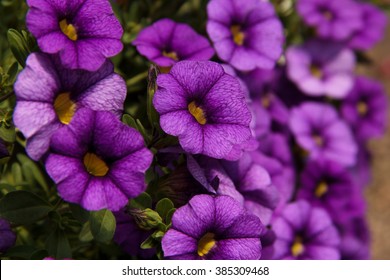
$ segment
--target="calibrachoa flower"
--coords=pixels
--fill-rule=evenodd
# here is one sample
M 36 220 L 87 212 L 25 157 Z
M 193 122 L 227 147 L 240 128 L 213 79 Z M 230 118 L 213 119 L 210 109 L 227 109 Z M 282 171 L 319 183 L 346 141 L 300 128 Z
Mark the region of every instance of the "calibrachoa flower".
M 300 184 L 297 196 L 298 199 L 304 199 L 310 201 L 312 205 L 326 209 L 334 221 L 342 221 L 353 216 L 357 216 L 362 214 L 364 208 L 364 204 L 359 207 L 351 207 L 351 203 L 358 198 L 357 193 L 361 191 L 359 187 L 355 184 L 350 174 L 346 168 L 332 161 L 314 161 L 308 163 L 301 176 Z M 355 202 L 360 205 L 360 200 Z
M 112 57 L 119 53 L 123 47 L 121 40 L 123 30 L 119 22 L 115 16 L 108 0 L 65 0 L 61 1 L 53 0 L 26 0 L 30 9 L 27 14 L 26 19 L 27 26 L 29 30 L 37 39 L 40 49 L 44 52 L 53 54 L 58 52 L 64 67 L 72 69 L 83 69 L 91 71 L 96 71 L 102 66 L 107 57 Z
M 382 136 L 386 127 L 387 103 L 387 99 L 385 91 L 382 85 L 378 82 L 362 76 L 356 78 L 354 87 L 349 93 L 343 102 L 341 108 L 342 117 L 349 123 L 358 139 L 364 141 L 368 140 L 372 138 Z
M 155 249 L 141 249 L 140 247 L 141 243 L 147 239 L 153 232 L 140 229 L 134 220 L 131 215 L 124 210 L 114 213 L 116 221 L 116 228 L 114 238 L 113 238 L 116 243 L 119 244 L 123 251 L 132 256 L 139 257 L 143 259 L 148 259 L 152 257 L 155 253 Z
M 221 196 L 199 195 L 192 198 L 188 204 L 176 210 L 172 219 L 172 226 L 163 237 L 162 242 L 162 248 L 166 259 L 237 259 L 244 260 L 251 259 L 256 260 L 261 257 L 262 248 L 260 238 L 264 228 L 260 221 L 256 216 L 248 214 L 240 205 L 239 203 L 229 196 Z
M 113 65 L 107 60 L 98 71 L 94 72 L 79 70 L 69 70 L 62 67 L 57 56 L 38 53 L 33 53 L 28 57 L 25 68 L 19 75 L 14 87 L 17 100 L 17 104 L 13 116 L 14 123 L 22 132 L 27 139 L 27 152 L 32 159 L 37 160 L 41 158 L 49 148 L 50 137 L 55 131 L 69 123 L 75 113 L 79 108 L 86 107 L 96 110 L 114 112 L 118 117 L 121 115 L 127 90 L 124 80 L 118 75 L 113 72 Z
M 216 158 L 223 158 L 227 156 L 235 144 L 241 144 L 251 139 L 251 131 L 249 127 L 251 115 L 245 100 L 245 96 L 237 79 L 225 73 L 222 67 L 218 63 L 202 61 L 183 61 L 175 64 L 169 74 L 160 74 L 157 79 L 158 89 L 154 96 L 153 105 L 160 114 L 160 126 L 167 134 L 178 136 L 180 144 L 186 152 L 194 154 L 202 154 Z
M 362 11 L 362 15 L 364 24 L 361 28 L 354 32 L 348 43 L 351 48 L 362 50 L 367 50 L 371 48 L 384 37 L 385 29 L 386 31 L 387 19 L 386 14 L 379 9 L 375 6 L 369 3 L 359 3 L 360 8 Z
M 328 214 L 324 209 L 313 207 L 305 200 L 300 200 L 287 205 L 279 217 L 275 218 L 273 222 L 272 227 L 276 235 L 276 240 L 274 244 L 274 259 L 314 259 L 318 260 L 335 259 L 340 259 L 340 253 L 339 249 L 340 239 L 338 232 Z
M 97 112 L 83 107 L 76 113 L 71 123 L 59 130 L 51 137 L 50 152 L 45 163 L 47 172 L 56 183 L 59 195 L 66 201 L 79 204 L 88 210 L 98 210 L 106 208 L 116 212 L 125 206 L 130 198 L 134 198 L 145 190 L 144 174 L 151 162 L 153 154 L 146 148 L 142 137 L 138 131 L 121 123 L 112 112 Z
M 207 39 L 194 31 L 189 25 L 182 23 L 177 23 L 168 18 L 157 21 L 152 25 L 143 29 L 133 42 L 139 52 L 153 62 L 162 67 L 170 67 L 178 61 L 185 60 L 208 60 L 214 55 L 214 51 Z
M 370 236 L 368 227 L 364 217 L 358 217 L 352 219 L 346 223 L 339 225 L 339 230 L 341 238 L 340 250 L 342 259 L 353 260 L 364 260 L 370 258 Z
M 5 220 L 0 218 L 0 253 L 5 253 L 7 250 L 13 246 L 16 240 L 16 236 L 14 232 L 12 231 L 9 223 Z
M 345 122 L 339 118 L 337 112 L 332 106 L 324 104 L 311 102 L 307 102 L 291 110 L 291 116 L 289 125 L 291 130 L 295 137 L 297 143 L 308 155 L 309 159 L 314 160 L 320 160 L 322 159 L 334 161 L 344 166 L 351 166 L 355 164 L 358 148 L 353 137 L 352 132 Z
M 238 0 L 213 0 L 208 3 L 207 10 L 208 16 L 207 31 L 214 44 L 214 47 L 218 55 L 222 60 L 227 62 L 237 69 L 245 71 L 257 68 L 272 69 L 282 53 L 282 46 L 284 41 L 282 24 L 276 15 L 272 4 L 255 0 L 248 0 L 244 1 Z
M 306 24 L 315 28 L 316 32 L 320 37 L 338 40 L 343 40 L 347 39 L 356 31 L 362 28 L 367 28 L 367 26 L 363 26 L 363 21 L 360 7 L 354 0 L 297 0 L 297 10 Z
M 286 53 L 287 67 L 287 72 L 288 76 L 298 87 L 301 90 L 308 95 L 317 96 L 325 95 L 336 99 L 344 98 L 352 87 L 354 78 L 353 73 L 355 65 L 355 58 L 354 54 L 351 50 L 344 47 L 343 45 L 331 42 L 319 40 L 311 40 L 302 45 L 289 47 Z

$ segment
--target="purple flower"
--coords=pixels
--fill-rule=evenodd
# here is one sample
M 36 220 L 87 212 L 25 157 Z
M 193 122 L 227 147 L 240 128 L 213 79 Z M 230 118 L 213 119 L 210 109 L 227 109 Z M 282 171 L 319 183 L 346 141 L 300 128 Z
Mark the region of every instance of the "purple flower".
M 336 111 L 332 106 L 313 102 L 307 102 L 291 110 L 291 116 L 289 125 L 291 130 L 295 137 L 297 143 L 308 155 L 309 159 L 314 160 L 319 160 L 324 159 L 334 161 L 344 166 L 353 166 L 356 162 L 357 150 L 357 146 L 350 129 L 344 121 L 340 119 Z
M 216 158 L 225 158 L 235 145 L 244 143 L 251 138 L 251 131 L 249 127 L 251 116 L 245 100 L 245 96 L 237 79 L 225 73 L 222 66 L 214 62 L 198 61 L 183 61 L 175 64 L 169 74 L 160 74 L 157 79 L 158 89 L 155 94 L 153 101 L 154 106 L 160 114 L 160 126 L 167 134 L 178 136 L 180 144 L 186 152 L 193 154 L 202 154 Z
M 133 42 L 139 52 L 153 62 L 162 67 L 169 67 L 174 65 L 177 61 L 186 60 L 209 60 L 214 55 L 214 51 L 207 39 L 194 31 L 189 25 L 182 23 L 177 23 L 167 18 L 157 21 L 152 25 L 143 29 Z
M 189 170 L 196 180 L 201 184 L 211 193 L 215 193 L 221 195 L 227 195 L 232 197 L 247 209 L 249 213 L 253 214 L 260 218 L 261 222 L 266 225 L 270 221 L 272 214 L 278 203 L 279 197 L 278 191 L 272 183 L 268 172 L 261 166 L 253 161 L 251 153 L 244 153 L 240 160 L 236 161 L 217 160 L 202 156 L 195 159 L 189 155 L 187 157 L 187 165 Z
M 387 105 L 387 99 L 385 91 L 383 87 L 380 83 L 362 76 L 356 78 L 354 87 L 349 93 L 343 102 L 341 108 L 341 112 L 343 117 L 351 127 L 355 133 L 356 137 L 360 140 L 365 141 L 375 137 L 383 136 L 386 127 Z
M 364 209 L 364 204 L 359 195 L 360 189 L 354 182 L 350 174 L 346 168 L 332 161 L 314 161 L 308 163 L 301 176 L 300 187 L 297 194 L 297 199 L 304 199 L 310 201 L 312 205 L 326 209 L 334 221 L 342 221 L 353 216 L 357 216 L 362 214 Z
M 122 50 L 123 46 L 121 40 L 123 29 L 113 13 L 110 3 L 106 0 L 66 0 L 62 1 L 54 0 L 26 0 L 30 8 L 26 18 L 28 30 L 37 38 L 39 47 L 43 52 L 53 54 L 58 52 L 64 67 L 72 69 L 83 69 L 91 71 L 96 71 L 101 67 L 108 57 L 114 56 Z
M 364 23 L 362 27 L 353 33 L 348 43 L 348 45 L 352 48 L 360 50 L 367 50 L 371 48 L 384 37 L 385 32 L 387 23 L 387 19 L 386 14 L 379 9 L 375 6 L 369 3 L 359 3 L 360 7 L 362 11 L 362 17 Z
M 355 66 L 355 60 L 354 53 L 349 49 L 343 47 L 343 45 L 327 41 L 317 40 L 311 40 L 302 45 L 289 47 L 286 53 L 287 67 L 287 72 L 288 76 L 302 91 L 308 95 L 317 96 L 325 95 L 334 98 L 340 99 L 346 96 L 353 85 L 353 73 Z
M 70 122 L 74 114 L 79 108 L 86 107 L 96 110 L 114 112 L 118 117 L 121 115 L 126 94 L 126 85 L 122 78 L 113 72 L 113 65 L 108 61 L 95 73 L 81 70 L 69 70 L 62 67 L 56 56 L 38 53 L 33 53 L 28 57 L 25 68 L 19 75 L 14 87 L 17 99 L 17 103 L 13 117 L 14 122 L 28 140 L 26 150 L 30 157 L 35 160 L 40 159 L 48 149 L 51 135 L 57 130 Z
M 345 40 L 355 32 L 363 27 L 363 23 L 360 6 L 354 0 L 297 0 L 297 11 L 303 19 L 306 24 L 315 28 L 318 35 L 323 38 L 338 40 Z
M 5 253 L 7 250 L 13 246 L 16 240 L 16 236 L 14 232 L 12 230 L 10 225 L 8 221 L 5 220 L 0 218 L 0 253 Z
M 232 198 L 227 196 L 221 196 L 199 195 L 192 198 L 188 204 L 176 210 L 172 219 L 172 226 L 163 237 L 162 242 L 162 248 L 166 259 L 224 259 L 255 260 L 260 259 L 262 249 L 260 236 L 265 229 L 257 217 L 249 214 L 243 209 L 239 203 Z
M 339 250 L 340 238 L 338 232 L 328 214 L 325 210 L 311 206 L 307 201 L 300 200 L 287 205 L 279 217 L 275 218 L 272 227 L 277 237 L 274 246 L 274 259 L 313 259 L 317 260 L 336 259 L 340 259 L 340 254 Z
M 52 136 L 50 144 L 50 152 L 45 163 L 47 172 L 55 182 L 60 196 L 66 201 L 79 204 L 88 210 L 98 210 L 106 208 L 116 212 L 125 206 L 129 199 L 137 196 L 145 190 L 144 173 L 151 163 L 152 155 L 150 151 L 146 149 L 143 138 L 138 131 L 121 123 L 114 114 L 107 112 L 98 112 L 83 108 L 78 111 L 69 125 L 60 129 Z
M 239 70 L 247 71 L 257 68 L 272 69 L 282 52 L 282 47 L 284 39 L 282 26 L 274 11 L 272 4 L 255 0 L 248 0 L 244 1 L 238 0 L 211 0 L 207 7 L 208 16 L 207 31 L 213 43 L 217 53 L 220 58 Z
M 141 249 L 140 247 L 141 243 L 147 239 L 153 232 L 151 231 L 146 231 L 139 228 L 134 220 L 131 215 L 122 210 L 114 213 L 116 220 L 116 228 L 114 237 L 114 241 L 119 244 L 123 251 L 130 255 L 135 257 L 139 256 L 143 259 L 150 259 L 155 253 L 155 249 Z

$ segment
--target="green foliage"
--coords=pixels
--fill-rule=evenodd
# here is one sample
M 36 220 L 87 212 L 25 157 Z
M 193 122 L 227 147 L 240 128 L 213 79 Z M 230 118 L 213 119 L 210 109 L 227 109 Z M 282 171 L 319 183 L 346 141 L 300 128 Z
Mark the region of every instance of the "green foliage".
M 46 201 L 33 193 L 26 191 L 15 191 L 9 193 L 3 197 L 0 201 L 0 216 L 15 224 L 30 224 L 35 222 L 47 216 L 48 213 L 52 210 L 52 206 Z
M 105 210 L 95 211 L 91 212 L 89 220 L 91 232 L 95 240 L 100 242 L 107 243 L 111 241 L 113 237 L 115 232 L 116 224 L 115 218 L 112 212 L 108 210 L 104 209 Z

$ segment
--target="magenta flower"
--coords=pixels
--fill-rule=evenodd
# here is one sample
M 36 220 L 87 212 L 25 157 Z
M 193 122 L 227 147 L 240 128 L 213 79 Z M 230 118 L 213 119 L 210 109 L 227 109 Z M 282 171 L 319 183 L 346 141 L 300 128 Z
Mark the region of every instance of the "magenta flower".
M 287 205 L 279 217 L 275 218 L 272 227 L 277 237 L 274 246 L 274 259 L 306 259 L 323 260 L 340 259 L 340 253 L 339 249 L 340 239 L 338 232 L 326 211 L 320 208 L 312 207 L 306 200 L 300 200 Z
M 27 139 L 27 152 L 32 159 L 39 160 L 48 150 L 51 136 L 55 131 L 69 123 L 77 110 L 84 107 L 101 111 L 111 111 L 119 117 L 121 115 L 127 90 L 124 80 L 118 75 L 113 72 L 113 65 L 107 60 L 100 69 L 94 73 L 81 70 L 71 70 L 63 68 L 57 56 L 38 53 L 33 53 L 28 57 L 25 68 L 19 75 L 14 87 L 17 100 L 17 104 L 13 116 L 14 123 L 21 131 Z
M 177 23 L 167 18 L 157 21 L 152 25 L 143 29 L 133 42 L 139 52 L 153 62 L 162 67 L 169 67 L 173 65 L 178 61 L 185 60 L 209 60 L 214 55 L 214 51 L 207 39 L 194 31 L 189 25 L 182 23 Z
M 246 71 L 257 68 L 272 69 L 282 53 L 282 46 L 284 41 L 282 24 L 276 15 L 272 4 L 255 0 L 248 0 L 244 1 L 238 0 L 211 0 L 207 7 L 208 18 L 207 27 L 207 31 L 214 44 L 214 47 L 219 57 L 239 70 Z
M 133 198 L 145 191 L 144 173 L 151 163 L 152 154 L 145 146 L 143 138 L 138 131 L 121 123 L 114 114 L 107 112 L 98 112 L 83 108 L 78 111 L 69 125 L 60 129 L 51 137 L 50 152 L 45 163 L 47 172 L 57 185 L 58 194 L 66 201 L 79 204 L 87 210 L 98 210 L 106 208 L 117 212 L 126 205 L 129 199 Z
M 362 76 L 356 78 L 354 87 L 349 93 L 343 102 L 341 108 L 341 112 L 343 117 L 352 128 L 356 136 L 359 140 L 366 141 L 372 138 L 381 136 L 384 134 L 386 126 L 387 106 L 387 100 L 386 93 L 381 83 Z
M 223 69 L 218 63 L 202 61 L 183 61 L 175 64 L 169 74 L 160 74 L 157 79 L 158 88 L 153 100 L 154 107 L 160 114 L 160 126 L 167 134 L 178 136 L 180 144 L 185 151 L 192 154 L 202 154 L 216 158 L 224 158 L 230 153 L 234 145 L 243 143 L 251 139 L 251 131 L 249 127 L 251 116 L 245 100 L 245 96 L 237 79 L 225 73 Z
M 316 96 L 321 96 L 325 95 L 334 98 L 340 99 L 346 96 L 353 86 L 354 77 L 353 73 L 355 66 L 355 57 L 353 52 L 342 45 L 331 42 L 327 42 L 319 40 L 311 40 L 302 45 L 289 47 L 286 53 L 287 67 L 287 72 L 288 76 L 297 86 L 301 90 L 307 95 Z
M 348 39 L 355 31 L 368 26 L 363 26 L 361 11 L 359 4 L 352 0 L 297 0 L 297 10 L 306 24 L 316 29 L 318 36 L 325 38 L 336 40 L 343 40 Z
M 64 67 L 72 69 L 83 69 L 91 71 L 96 71 L 101 67 L 108 57 L 114 56 L 122 50 L 123 46 L 121 40 L 123 29 L 114 14 L 109 1 L 105 0 L 65 0 L 61 1 L 53 0 L 27 0 L 27 3 L 30 8 L 26 17 L 26 23 L 29 30 L 37 39 L 39 47 L 43 52 L 53 54 L 58 52 Z
M 355 165 L 358 149 L 351 130 L 348 126 L 338 115 L 336 111 L 332 106 L 313 102 L 307 102 L 291 110 L 291 116 L 289 125 L 291 130 L 295 137 L 297 143 L 308 155 L 309 159 L 314 160 L 319 160 L 323 159 L 327 160 L 334 161 L 344 166 L 349 166 Z
M 262 246 L 260 241 L 260 237 L 265 228 L 257 217 L 249 214 L 243 209 L 239 203 L 232 198 L 227 196 L 223 196 L 197 195 L 190 200 L 188 204 L 176 210 L 172 219 L 172 226 L 163 237 L 162 242 L 162 248 L 166 259 L 194 259 L 199 260 L 203 259 L 210 260 L 220 259 L 256 260 L 261 258 Z
M 364 23 L 362 27 L 353 33 L 348 43 L 348 45 L 352 48 L 360 50 L 367 50 L 371 48 L 384 37 L 386 29 L 387 23 L 387 18 L 386 14 L 375 6 L 369 3 L 358 3 L 362 11 L 362 15 Z

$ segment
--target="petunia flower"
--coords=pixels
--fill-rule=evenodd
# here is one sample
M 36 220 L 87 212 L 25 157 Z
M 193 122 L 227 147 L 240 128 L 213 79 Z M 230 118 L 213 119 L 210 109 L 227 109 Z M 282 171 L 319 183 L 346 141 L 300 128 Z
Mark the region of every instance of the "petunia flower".
M 87 210 L 98 210 L 106 208 L 113 211 L 118 211 L 126 205 L 129 199 L 136 197 L 146 189 L 144 178 L 145 172 L 152 160 L 152 154 L 145 146 L 143 138 L 138 131 L 121 123 L 112 112 L 94 111 L 83 107 L 75 115 L 71 123 L 57 131 L 51 138 L 50 152 L 45 163 L 47 172 L 57 185 L 58 194 L 66 201 L 79 204 Z
M 257 68 L 270 69 L 274 67 L 275 63 L 279 58 L 282 53 L 282 46 L 284 41 L 282 24 L 276 15 L 272 4 L 255 0 L 248 0 L 244 1 L 238 0 L 213 0 L 208 3 L 207 10 L 208 16 L 207 31 L 214 44 L 214 47 L 220 59 L 228 63 L 238 70 L 247 71 Z
M 28 57 L 25 69 L 20 73 L 14 86 L 17 102 L 13 117 L 14 122 L 27 139 L 27 152 L 32 159 L 39 160 L 48 150 L 51 135 L 60 128 L 68 124 L 77 110 L 83 107 L 87 107 L 94 110 L 111 111 L 119 117 L 122 112 L 127 90 L 124 80 L 118 75 L 113 72 L 113 65 L 107 60 L 98 71 L 94 72 L 79 70 L 69 70 L 62 67 L 57 56 L 38 53 L 33 53 Z
M 104 63 L 108 57 L 114 56 L 122 50 L 123 46 L 121 42 L 123 30 L 119 22 L 115 16 L 108 0 L 26 0 L 29 8 L 26 18 L 26 23 L 29 30 L 37 39 L 39 47 L 43 52 L 52 54 L 58 53 L 64 66 L 71 69 L 82 69 L 92 71 L 98 70 Z
M 338 99 L 342 99 L 346 96 L 353 86 L 354 77 L 353 73 L 355 66 L 355 58 L 354 53 L 343 45 L 327 41 L 317 40 L 311 40 L 302 45 L 289 47 L 286 53 L 287 69 L 288 76 L 297 86 L 301 90 L 306 94 L 312 96 L 327 96 Z
M 188 204 L 177 209 L 172 218 L 172 226 L 163 237 L 162 242 L 162 247 L 165 259 L 194 259 L 199 260 L 204 259 L 209 260 L 222 259 L 255 260 L 260 259 L 262 250 L 260 236 L 265 229 L 257 217 L 249 214 L 243 209 L 239 203 L 229 196 L 221 196 L 199 195 L 192 198 Z
M 356 78 L 354 86 L 347 96 L 345 100 L 343 100 L 341 107 L 341 113 L 343 117 L 352 128 L 356 136 L 359 140 L 366 141 L 372 138 L 383 136 L 386 127 L 387 105 L 387 99 L 385 90 L 381 84 L 371 79 L 361 76 Z
M 367 50 L 371 48 L 383 38 L 385 34 L 387 23 L 387 17 L 385 13 L 372 4 L 368 3 L 359 3 L 360 7 L 362 11 L 362 15 L 364 24 L 361 28 L 354 32 L 348 42 L 349 47 L 360 50 Z
M 145 28 L 140 32 L 132 44 L 136 46 L 138 52 L 145 56 L 151 61 L 162 67 L 168 67 L 172 66 L 177 62 L 183 60 L 209 60 L 214 55 L 214 51 L 207 39 L 199 34 L 188 25 L 183 23 L 177 23 L 170 19 L 166 18 L 160 20 Z
M 320 160 L 322 159 L 334 161 L 344 166 L 350 167 L 356 163 L 356 159 L 358 148 L 353 136 L 352 132 L 348 125 L 338 116 L 337 112 L 332 106 L 324 104 L 311 102 L 306 102 L 300 106 L 292 109 L 289 125 L 298 145 L 307 153 L 310 160 Z
M 305 200 L 299 200 L 286 206 L 279 216 L 273 221 L 272 228 L 276 235 L 276 240 L 274 244 L 274 259 L 313 259 L 317 260 L 340 259 L 340 253 L 339 249 L 340 239 L 338 232 L 327 212 L 324 209 L 313 207 Z
M 352 0 L 297 0 L 297 10 L 299 14 L 303 19 L 304 22 L 308 25 L 315 28 L 317 35 L 322 38 L 333 39 L 338 41 L 347 39 L 356 31 L 362 28 L 364 29 L 361 9 L 358 3 Z
M 230 153 L 234 145 L 246 142 L 252 137 L 250 128 L 251 114 L 246 103 L 245 96 L 237 79 L 225 73 L 222 67 L 218 63 L 202 61 L 183 61 L 175 64 L 168 74 L 162 74 L 158 76 L 157 81 L 158 89 L 154 96 L 153 103 L 160 116 L 160 126 L 168 134 L 177 136 L 182 147 L 187 152 L 193 154 L 202 154 L 216 158 L 224 158 Z
M 355 184 L 351 175 L 345 167 L 341 166 L 335 162 L 329 161 L 313 161 L 308 163 L 301 175 L 300 185 L 297 194 L 297 199 L 304 199 L 311 202 L 312 205 L 326 209 L 334 221 L 342 221 L 353 216 L 363 215 L 364 207 L 363 199 L 359 195 L 361 189 Z
M 10 248 L 13 246 L 16 240 L 16 235 L 12 230 L 10 225 L 9 222 L 4 219 L 1 219 L 0 217 L 0 253 L 4 253 Z

